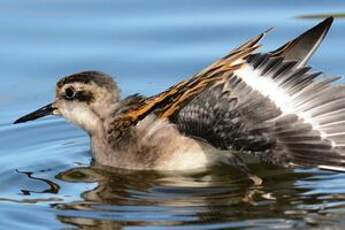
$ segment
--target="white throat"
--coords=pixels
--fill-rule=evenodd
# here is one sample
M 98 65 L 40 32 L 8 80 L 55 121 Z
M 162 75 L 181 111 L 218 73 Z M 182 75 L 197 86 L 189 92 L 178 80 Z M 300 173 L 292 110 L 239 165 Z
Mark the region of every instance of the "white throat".
M 62 109 L 59 109 L 61 114 L 68 120 L 72 123 L 80 127 L 86 131 L 89 135 L 97 135 L 101 127 L 102 130 L 103 124 L 103 123 L 101 119 L 98 115 L 85 105 L 86 106 L 84 106 L 72 104 L 65 107 L 61 110 Z

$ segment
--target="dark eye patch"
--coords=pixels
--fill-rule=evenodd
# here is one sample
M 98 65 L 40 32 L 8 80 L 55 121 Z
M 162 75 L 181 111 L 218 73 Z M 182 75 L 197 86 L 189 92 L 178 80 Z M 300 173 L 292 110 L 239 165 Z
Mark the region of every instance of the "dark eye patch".
M 87 91 L 77 91 L 75 98 L 79 101 L 82 102 L 90 103 L 94 100 L 94 96 L 91 92 Z
M 68 100 L 77 100 L 81 102 L 91 103 L 94 99 L 94 97 L 92 93 L 91 92 L 82 90 L 78 91 L 76 90 L 72 87 L 67 87 L 65 91 L 63 97 Z

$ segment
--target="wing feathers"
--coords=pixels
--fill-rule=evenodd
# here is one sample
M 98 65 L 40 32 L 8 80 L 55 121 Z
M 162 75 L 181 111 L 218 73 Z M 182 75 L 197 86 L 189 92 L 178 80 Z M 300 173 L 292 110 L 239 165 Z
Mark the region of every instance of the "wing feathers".
M 333 84 L 339 77 L 328 76 L 320 72 L 316 72 L 309 67 L 300 67 L 299 63 L 294 61 L 287 61 L 282 58 L 272 57 L 266 54 L 253 54 L 246 58 L 247 63 L 232 72 L 224 73 L 223 80 L 216 85 L 208 88 L 186 105 L 178 115 L 175 121 L 179 128 L 186 134 L 201 137 L 217 147 L 233 150 L 241 150 L 258 156 L 263 160 L 287 166 L 306 166 L 345 171 L 345 86 Z
M 298 67 L 298 63 L 284 61 L 280 63 L 275 60 L 264 55 L 257 54 L 255 57 L 248 58 L 248 63 L 250 67 L 246 67 L 248 71 L 235 71 L 235 75 L 239 76 L 247 85 L 250 88 L 257 91 L 268 100 L 272 101 L 281 112 L 279 116 L 268 121 L 272 125 L 272 129 L 264 130 L 274 139 L 275 137 L 277 146 L 275 151 L 283 151 L 289 160 L 289 164 L 298 164 L 306 166 L 315 166 L 325 168 L 330 167 L 345 170 L 345 151 L 342 147 L 345 143 L 345 86 L 331 84 L 340 78 L 337 77 L 330 77 L 319 72 L 313 73 L 310 67 Z M 274 66 L 274 68 L 267 68 L 267 66 Z

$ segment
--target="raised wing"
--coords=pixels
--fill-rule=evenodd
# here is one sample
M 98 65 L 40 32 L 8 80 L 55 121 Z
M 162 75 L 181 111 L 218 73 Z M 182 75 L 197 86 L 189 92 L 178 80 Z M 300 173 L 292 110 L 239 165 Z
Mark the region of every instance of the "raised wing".
M 317 167 L 324 169 L 345 171 L 345 86 L 333 84 L 340 77 L 333 77 L 314 71 L 309 67 L 300 67 L 298 62 L 286 61 L 282 58 L 275 58 L 268 54 L 253 54 L 246 59 L 247 63 L 237 70 L 224 76 L 223 81 L 205 91 L 186 106 L 176 115 L 175 121 L 178 126 L 185 134 L 199 137 L 220 148 L 226 149 L 239 150 L 257 155 L 264 160 L 287 166 L 295 165 Z
M 131 107 L 128 111 L 126 118 L 132 122 L 135 123 L 155 110 L 158 116 L 169 118 L 173 116 L 197 95 L 222 78 L 225 73 L 229 74 L 240 67 L 246 57 L 256 51 L 261 46 L 257 43 L 263 38 L 267 31 L 266 31 L 241 45 L 227 55 L 209 66 L 195 75 L 190 79 L 179 83 L 171 87 L 167 90 L 159 94 L 148 98 L 136 106 Z M 278 49 L 270 52 L 271 56 L 278 57 L 283 57 L 287 60 L 298 60 L 299 65 L 302 66 L 308 61 L 326 35 L 333 21 L 333 17 L 329 17 L 322 22 L 312 28 L 284 45 Z
M 139 110 L 133 112 L 134 117 L 141 117 L 157 108 L 159 108 L 157 115 L 168 118 L 172 117 L 196 96 L 215 83 L 223 80 L 224 75 L 232 73 L 242 65 L 245 59 L 260 47 L 258 43 L 269 30 L 248 41 L 239 47 L 235 49 L 227 55 L 209 66 L 191 78 L 190 80 L 181 82 L 162 93 L 154 96 L 145 101 L 145 105 Z M 280 48 L 269 53 L 273 57 L 281 57 L 288 61 L 293 60 L 297 61 L 300 67 L 304 66 L 318 47 L 326 35 L 333 21 L 333 17 L 329 17 L 317 25 L 302 34 L 296 38 L 288 42 Z

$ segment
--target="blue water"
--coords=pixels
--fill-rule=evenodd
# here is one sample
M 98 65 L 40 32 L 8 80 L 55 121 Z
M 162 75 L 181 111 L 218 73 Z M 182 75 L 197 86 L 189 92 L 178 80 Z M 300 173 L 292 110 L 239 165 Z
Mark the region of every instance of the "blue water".
M 128 0 L 111 1 L 89 0 L 59 1 L 28 0 L 24 1 L 4 0 L 0 3 L 0 171 L 0 229 L 111 229 L 126 228 L 167 229 L 171 228 L 190 229 L 216 229 L 220 228 L 269 229 L 344 227 L 345 201 L 345 175 L 317 170 L 289 170 L 257 164 L 251 166 L 264 181 L 263 186 L 254 186 L 250 181 L 228 166 L 217 167 L 192 175 L 166 175 L 152 172 L 142 173 L 119 170 L 107 171 L 90 167 L 89 139 L 84 132 L 60 119 L 52 117 L 21 125 L 10 124 L 18 117 L 50 102 L 54 95 L 55 82 L 63 76 L 83 70 L 95 69 L 111 74 L 120 84 L 124 96 L 136 92 L 148 95 L 158 92 L 198 71 L 243 41 L 271 27 L 276 27 L 264 41 L 264 50 L 271 50 L 321 20 L 314 16 L 321 14 L 338 14 L 337 18 L 327 38 L 312 60 L 311 64 L 332 74 L 341 75 L 345 73 L 344 58 L 345 22 L 341 13 L 345 12 L 345 1 L 248 1 L 154 0 L 150 1 Z

